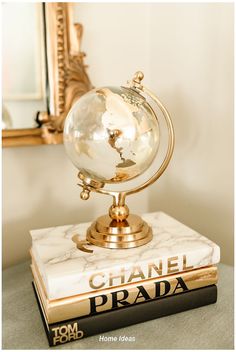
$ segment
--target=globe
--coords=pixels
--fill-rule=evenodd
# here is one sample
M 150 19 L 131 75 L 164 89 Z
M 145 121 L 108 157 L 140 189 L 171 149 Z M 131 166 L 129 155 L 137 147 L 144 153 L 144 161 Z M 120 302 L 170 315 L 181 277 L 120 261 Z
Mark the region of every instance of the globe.
M 152 163 L 156 155 L 160 140 L 160 131 L 157 118 L 152 109 L 144 97 L 133 89 L 122 87 L 105 87 L 92 90 L 81 97 L 72 107 L 66 119 L 64 129 L 64 144 L 68 155 L 71 160 L 84 176 L 98 181 L 104 183 L 116 183 L 131 180 L 146 171 Z
M 96 88 L 79 98 L 72 107 L 67 116 L 64 127 L 64 143 L 66 151 L 70 159 L 79 170 L 77 183 L 82 189 L 79 197 L 84 201 L 89 199 L 91 191 L 112 197 L 112 203 L 107 214 L 98 217 L 88 228 L 86 234 L 86 241 L 76 238 L 77 247 L 86 252 L 91 251 L 81 247 L 82 243 L 92 244 L 99 247 L 115 249 L 126 249 L 144 245 L 153 239 L 152 228 L 139 216 L 130 212 L 126 202 L 126 197 L 142 190 L 155 182 L 163 173 L 168 165 L 172 155 L 174 146 L 174 132 L 172 123 L 169 113 L 153 92 L 141 84 L 145 74 L 137 70 L 127 87 L 110 87 Z M 168 132 L 168 142 L 165 155 L 159 168 L 154 166 L 154 173 L 146 181 L 140 180 L 141 184 L 131 186 L 127 189 L 115 184 L 131 180 L 145 172 L 153 162 L 159 148 L 160 140 L 159 116 L 153 110 L 149 102 L 155 103 L 163 116 Z M 112 190 L 106 183 L 113 184 Z

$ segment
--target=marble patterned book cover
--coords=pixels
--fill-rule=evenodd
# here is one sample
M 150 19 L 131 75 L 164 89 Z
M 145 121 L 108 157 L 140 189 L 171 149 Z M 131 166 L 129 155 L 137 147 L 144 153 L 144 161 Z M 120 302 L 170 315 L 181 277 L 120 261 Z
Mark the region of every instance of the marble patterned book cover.
M 56 299 L 68 297 L 97 290 L 163 276 L 216 264 L 220 261 L 220 247 L 207 238 L 162 212 L 142 214 L 142 218 L 153 228 L 153 240 L 147 244 L 136 248 L 112 250 L 91 245 L 88 248 L 94 252 L 90 253 L 79 250 L 71 238 L 77 234 L 81 240 L 86 240 L 86 231 L 91 223 L 83 223 L 76 225 L 69 225 L 31 231 L 32 243 L 31 253 L 41 275 L 45 286 L 48 299 Z

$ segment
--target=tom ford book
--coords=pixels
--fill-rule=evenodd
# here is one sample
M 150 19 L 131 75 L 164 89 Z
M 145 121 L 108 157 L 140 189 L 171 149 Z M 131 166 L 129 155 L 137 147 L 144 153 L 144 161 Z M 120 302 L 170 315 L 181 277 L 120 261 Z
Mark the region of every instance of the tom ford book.
M 63 299 L 65 298 L 118 286 L 141 282 L 148 279 L 156 278 L 217 264 L 220 259 L 220 249 L 215 243 L 162 212 L 143 214 L 142 218 L 153 228 L 153 240 L 144 246 L 130 249 L 109 250 L 91 245 L 87 249 L 82 247 L 78 249 L 76 244 L 71 240 L 76 234 L 82 242 L 86 240 L 86 233 L 89 223 L 36 230 L 31 231 L 32 241 L 32 255 L 44 283 L 46 294 L 49 300 Z
M 173 295 L 158 299 L 154 299 L 143 303 L 128 306 L 121 310 L 109 311 L 92 316 L 69 320 L 53 324 L 48 324 L 42 304 L 36 288 L 35 289 L 35 293 L 41 315 L 48 340 L 50 346 L 54 346 L 77 340 L 82 338 L 127 326 L 158 318 L 192 309 L 211 304 L 216 302 L 217 298 L 217 289 L 216 285 L 212 285 L 203 288 L 187 291 L 177 295 Z

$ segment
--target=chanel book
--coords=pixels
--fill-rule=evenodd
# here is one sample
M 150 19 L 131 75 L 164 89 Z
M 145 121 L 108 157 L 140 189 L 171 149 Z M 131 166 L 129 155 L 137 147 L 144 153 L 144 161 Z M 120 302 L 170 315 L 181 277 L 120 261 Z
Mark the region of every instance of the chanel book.
M 35 284 L 43 307 L 47 322 L 50 324 L 70 319 L 86 316 L 96 315 L 103 312 L 114 310 L 123 309 L 128 306 L 148 301 L 182 293 L 187 291 L 212 285 L 217 283 L 217 268 L 213 266 L 193 270 L 182 273 L 173 274 L 165 277 L 145 280 L 141 282 L 129 284 L 88 293 L 74 296 L 62 299 L 52 300 L 48 300 L 42 280 L 38 271 L 33 263 L 31 267 Z
M 52 324 L 48 323 L 40 297 L 37 291 L 37 286 L 33 284 L 36 298 L 41 315 L 48 340 L 50 346 L 54 346 L 77 340 L 82 338 L 127 326 L 158 318 L 211 304 L 216 302 L 217 298 L 217 289 L 216 285 L 213 285 L 198 289 L 187 291 L 180 294 L 168 296 L 158 299 L 154 299 L 143 303 L 131 305 L 119 310 L 112 310 L 92 316 L 77 318 Z
M 76 225 L 69 225 L 31 231 L 32 241 L 31 255 L 44 285 L 46 297 L 49 301 L 68 298 L 76 295 L 91 294 L 100 290 L 104 290 L 131 284 L 138 284 L 146 280 L 156 279 L 178 273 L 182 273 L 217 264 L 220 259 L 220 249 L 215 243 L 162 212 L 144 214 L 142 218 L 153 228 L 153 240 L 145 245 L 136 248 L 111 250 L 86 244 L 86 231 L 91 223 L 83 223 Z M 77 243 L 72 240 L 76 237 L 79 239 Z

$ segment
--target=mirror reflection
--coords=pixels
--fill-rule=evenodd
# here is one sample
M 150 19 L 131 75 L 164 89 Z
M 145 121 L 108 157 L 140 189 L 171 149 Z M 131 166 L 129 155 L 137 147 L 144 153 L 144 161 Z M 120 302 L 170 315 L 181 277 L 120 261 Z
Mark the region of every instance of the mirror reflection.
M 16 129 L 37 127 L 36 116 L 38 111 L 46 111 L 46 80 L 45 57 L 45 52 L 43 16 L 43 7 L 42 3 L 3 3 L 3 22 L 3 70 L 3 92 L 2 129 Z

